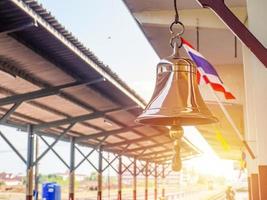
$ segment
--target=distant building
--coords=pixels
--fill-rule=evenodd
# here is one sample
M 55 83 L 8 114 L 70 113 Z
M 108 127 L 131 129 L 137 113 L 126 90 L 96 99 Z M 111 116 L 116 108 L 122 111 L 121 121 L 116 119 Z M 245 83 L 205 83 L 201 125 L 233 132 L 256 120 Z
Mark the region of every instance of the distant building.
M 79 182 L 82 181 L 83 181 L 89 176 L 82 174 L 76 174 L 75 172 L 75 180 Z M 63 173 L 57 173 L 57 175 L 62 177 L 64 181 L 65 180 L 69 179 L 69 173 L 67 172 Z
M 11 173 L 2 172 L 1 174 L 0 172 L 0 182 L 6 183 L 4 184 L 8 186 L 13 186 L 22 185 L 23 179 L 24 178 L 20 175 L 15 175 Z

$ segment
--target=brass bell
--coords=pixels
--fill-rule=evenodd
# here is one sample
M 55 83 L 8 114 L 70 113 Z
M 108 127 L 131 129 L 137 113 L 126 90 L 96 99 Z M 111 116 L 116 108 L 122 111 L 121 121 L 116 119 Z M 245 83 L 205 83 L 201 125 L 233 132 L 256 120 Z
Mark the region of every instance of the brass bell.
M 170 126 L 196 125 L 213 123 L 217 121 L 217 120 L 211 113 L 205 104 L 203 100 L 198 87 L 196 74 L 197 70 L 195 63 L 189 59 L 180 57 L 178 51 L 179 46 L 175 43 L 174 53 L 171 56 L 161 60 L 157 66 L 157 71 L 156 86 L 154 92 L 150 101 L 147 105 L 144 111 L 136 120 L 138 123 L 151 125 Z

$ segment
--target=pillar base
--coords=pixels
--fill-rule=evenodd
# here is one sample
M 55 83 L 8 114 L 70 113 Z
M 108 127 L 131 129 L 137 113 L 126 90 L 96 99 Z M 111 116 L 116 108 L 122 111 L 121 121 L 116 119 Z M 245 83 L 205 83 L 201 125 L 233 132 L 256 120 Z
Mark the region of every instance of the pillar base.
M 102 200 L 102 192 L 100 191 L 98 191 L 97 196 L 97 200 Z
M 252 200 L 259 200 L 259 181 L 258 174 L 251 174 L 250 181 L 250 191 Z
M 148 190 L 146 188 L 145 193 L 145 200 L 148 200 Z
M 262 200 L 266 200 L 267 198 L 267 188 L 266 190 L 267 186 L 267 166 L 265 165 L 260 165 L 259 168 L 259 185 L 260 199 Z
M 137 195 L 136 190 L 133 190 L 133 200 L 136 200 L 137 199 Z
M 120 191 L 118 191 L 118 200 L 122 200 L 122 192 Z
M 248 190 L 249 200 L 252 200 L 251 188 L 250 190 L 251 186 L 251 179 L 252 178 L 248 177 Z
M 74 200 L 74 193 L 70 193 L 69 196 L 69 200 Z
M 32 200 L 33 198 L 33 196 L 31 195 L 26 195 L 26 200 Z

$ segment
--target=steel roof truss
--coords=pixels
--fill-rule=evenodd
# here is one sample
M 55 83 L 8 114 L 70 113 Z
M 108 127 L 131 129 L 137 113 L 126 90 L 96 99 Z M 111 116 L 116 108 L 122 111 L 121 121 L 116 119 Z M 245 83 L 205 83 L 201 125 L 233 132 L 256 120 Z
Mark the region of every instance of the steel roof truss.
M 48 148 L 37 158 L 33 164 L 34 167 L 36 164 L 37 163 L 53 148 L 58 142 L 59 140 L 67 134 L 67 132 L 71 130 L 71 128 L 76 124 L 74 123 L 71 124 L 59 135 L 51 145 L 48 145 Z
M 98 172 L 98 169 L 92 164 L 88 158 L 95 150 L 101 146 L 104 141 L 105 143 L 105 139 L 106 140 L 108 136 L 107 136 L 103 138 L 100 142 L 97 147 L 93 149 L 86 155 L 83 154 L 81 150 L 76 146 L 78 145 L 75 145 L 75 147 L 80 153 L 83 157 L 83 158 L 79 163 L 79 164 L 75 166 L 75 170 L 76 169 L 83 163 L 87 160 L 91 166 L 92 165 Z
M 86 121 L 92 119 L 98 118 L 103 116 L 108 113 L 118 111 L 124 110 L 124 108 L 115 108 L 104 111 L 100 111 L 88 114 L 78 116 L 74 117 L 66 118 L 67 119 L 58 120 L 50 122 L 48 122 L 41 124 L 35 125 L 33 126 L 34 130 L 38 130 L 52 127 L 56 127 L 67 124 L 72 123 Z
M 100 78 L 95 80 L 86 82 L 74 82 L 61 85 L 60 86 L 50 87 L 43 89 L 42 89 L 35 91 L 22 94 L 19 94 L 7 97 L 0 99 L 0 106 L 11 104 L 18 102 L 23 102 L 40 98 L 53 95 L 59 94 L 61 91 L 61 90 L 73 87 L 84 85 L 91 85 L 100 82 L 104 80 L 103 78 Z
M 51 150 L 62 162 L 69 170 L 70 168 L 70 167 L 60 155 L 52 148 L 51 149 Z M 45 144 L 49 147 L 51 145 L 42 137 L 44 136 L 40 135 L 39 136 Z

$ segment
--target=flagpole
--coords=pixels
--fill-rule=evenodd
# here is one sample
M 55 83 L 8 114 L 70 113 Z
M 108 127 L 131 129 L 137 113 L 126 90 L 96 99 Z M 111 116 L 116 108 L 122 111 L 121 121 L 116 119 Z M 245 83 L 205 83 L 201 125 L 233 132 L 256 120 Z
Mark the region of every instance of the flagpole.
M 207 84 L 213 95 L 220 107 L 228 121 L 231 125 L 234 130 L 239 138 L 242 142 L 244 146 L 253 160 L 254 158 L 255 160 L 255 156 L 252 150 L 245 139 L 243 135 L 242 135 L 237 127 L 234 122 L 232 118 L 229 114 L 225 107 L 222 103 L 217 95 L 214 91 L 211 85 L 209 83 Z

